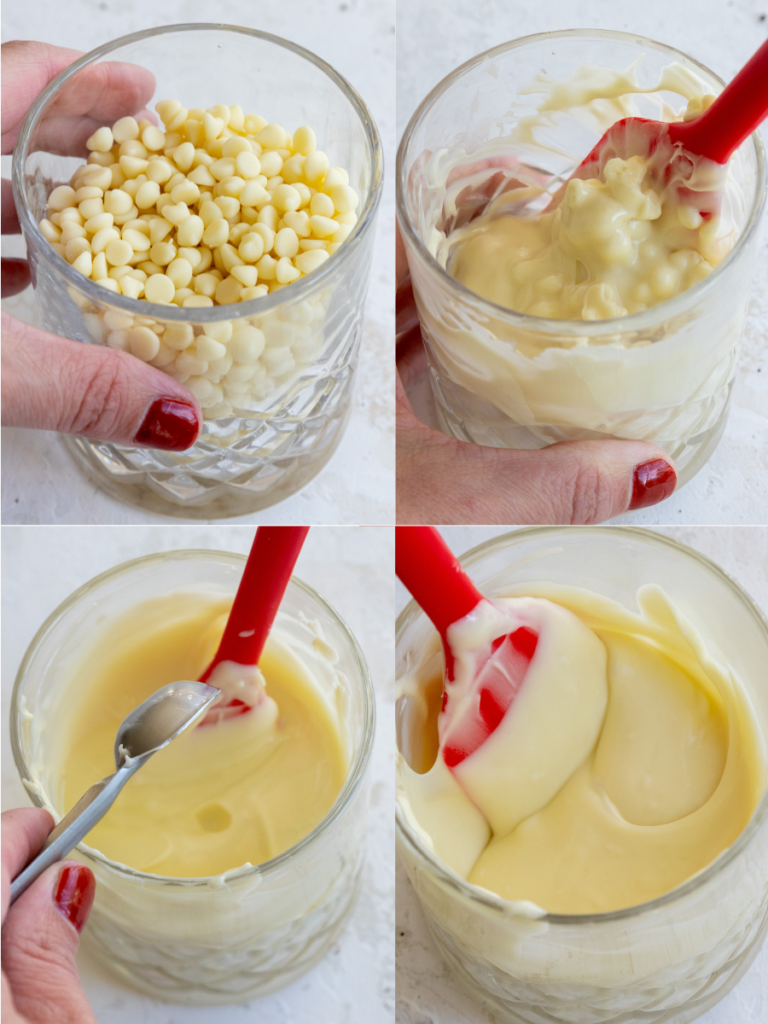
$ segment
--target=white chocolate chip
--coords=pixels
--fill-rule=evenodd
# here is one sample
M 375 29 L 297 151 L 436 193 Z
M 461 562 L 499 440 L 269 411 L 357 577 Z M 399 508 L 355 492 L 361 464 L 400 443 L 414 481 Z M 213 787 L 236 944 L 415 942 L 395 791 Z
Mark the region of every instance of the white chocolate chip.
M 177 99 L 155 104 L 162 126 L 128 116 L 96 130 L 87 142 L 90 154 L 69 182 L 52 190 L 40 228 L 44 237 L 74 268 L 109 291 L 132 299 L 191 309 L 256 301 L 317 269 L 353 231 L 359 199 L 342 168 L 331 168 L 326 154 L 317 150 L 316 133 L 308 126 L 298 127 L 292 136 L 282 127 L 235 105 L 186 110 Z M 327 291 L 313 301 L 282 305 L 278 311 L 206 324 L 196 336 L 191 324 L 134 316 L 108 307 L 93 315 L 95 338 L 152 364 L 187 384 L 203 406 L 206 418 L 229 416 L 274 392 L 275 382 L 317 358 L 323 346 L 322 327 L 329 301 Z M 669 287 L 660 276 L 656 288 Z
M 90 150 L 102 153 L 106 153 L 110 151 L 114 141 L 112 131 L 109 127 L 104 126 L 99 128 L 90 136 L 86 142 L 86 148 Z

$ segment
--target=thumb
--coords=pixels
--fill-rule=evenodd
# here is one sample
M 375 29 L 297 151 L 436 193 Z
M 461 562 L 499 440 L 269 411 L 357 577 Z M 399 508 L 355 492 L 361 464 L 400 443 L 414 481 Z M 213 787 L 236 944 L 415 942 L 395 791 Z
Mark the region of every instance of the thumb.
M 597 524 L 630 510 L 650 506 L 668 497 L 676 487 L 677 477 L 673 461 L 656 446 L 643 441 L 607 440 L 563 442 L 538 450 L 497 449 L 461 442 L 431 429 L 417 419 L 410 407 L 402 385 L 398 381 L 397 470 L 397 521 L 404 523 L 545 525 L 550 524 Z
M 4 425 L 61 431 L 117 443 L 181 451 L 191 446 L 199 433 L 201 418 L 197 402 L 185 387 L 168 375 L 126 352 L 61 338 L 30 326 L 3 312 L 2 325 L 2 417 Z
M 517 519 L 486 519 L 485 522 L 511 522 L 523 524 L 595 524 L 605 522 L 625 512 L 656 504 L 673 494 L 677 481 L 676 469 L 667 455 L 654 445 L 644 442 L 612 439 L 558 443 L 541 450 L 527 451 L 492 449 L 493 457 L 483 462 L 503 489 L 505 484 L 516 489 L 514 501 L 497 495 L 495 502 L 489 502 L 488 511 L 494 515 L 500 507 L 501 514 L 517 512 Z M 467 462 L 472 463 L 472 453 L 468 453 Z
M 97 1024 L 80 983 L 75 958 L 79 943 L 79 934 L 85 924 L 93 902 L 96 882 L 90 869 L 75 861 L 65 861 L 48 869 L 10 907 L 3 926 L 2 939 L 3 970 L 8 980 L 16 1010 L 32 1024 Z

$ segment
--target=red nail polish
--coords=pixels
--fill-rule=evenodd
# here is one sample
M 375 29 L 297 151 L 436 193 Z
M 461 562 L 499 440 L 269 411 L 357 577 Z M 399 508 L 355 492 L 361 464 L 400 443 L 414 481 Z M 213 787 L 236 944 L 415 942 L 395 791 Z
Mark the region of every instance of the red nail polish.
M 197 412 L 191 404 L 182 401 L 160 397 L 152 402 L 133 441 L 134 445 L 173 451 L 183 451 L 190 447 L 197 437 L 199 428 Z
M 664 500 L 674 492 L 677 482 L 677 474 L 673 467 L 663 459 L 657 459 L 636 466 L 633 473 L 633 484 L 631 501 L 629 507 L 630 511 L 652 506 Z
M 57 908 L 77 930 L 81 932 L 88 918 L 93 903 L 95 892 L 95 879 L 91 870 L 84 866 L 71 866 L 67 865 L 62 871 L 59 877 L 54 898 Z

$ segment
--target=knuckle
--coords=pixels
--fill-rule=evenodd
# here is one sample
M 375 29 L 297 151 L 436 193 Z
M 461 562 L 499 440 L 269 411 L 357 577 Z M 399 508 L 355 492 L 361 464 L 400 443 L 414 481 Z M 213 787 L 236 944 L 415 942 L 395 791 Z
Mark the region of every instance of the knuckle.
M 30 967 L 42 965 L 48 968 L 54 968 L 60 966 L 65 962 L 59 945 L 52 941 L 50 934 L 47 930 L 42 930 L 39 934 L 32 934 L 23 932 L 15 937 L 14 946 L 15 960 L 23 959 Z
M 570 474 L 564 492 L 567 499 L 567 509 L 570 524 L 588 525 L 602 522 L 611 515 L 612 507 L 610 488 L 604 476 L 597 467 L 588 464 L 576 467 Z
M 73 962 L 73 953 L 44 928 L 38 933 L 33 934 L 27 931 L 16 932 L 11 943 L 3 942 L 4 970 L 18 982 L 28 979 L 30 985 L 35 985 L 39 990 L 39 979 L 44 978 L 52 982 L 56 979 L 60 980 L 70 974 Z
M 87 436 L 96 432 L 109 435 L 118 420 L 121 408 L 127 396 L 127 378 L 118 353 L 104 352 L 105 357 L 95 362 L 85 362 L 75 370 L 75 379 L 71 384 L 70 394 L 77 396 L 69 412 L 69 422 L 65 425 L 69 431 Z

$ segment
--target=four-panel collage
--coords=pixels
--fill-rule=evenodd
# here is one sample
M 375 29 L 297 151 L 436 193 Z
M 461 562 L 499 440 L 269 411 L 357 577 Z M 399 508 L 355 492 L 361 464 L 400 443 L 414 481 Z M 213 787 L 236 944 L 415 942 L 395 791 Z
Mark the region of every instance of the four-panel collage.
M 535 6 L 508 0 L 195 1 L 7 0 L 2 9 L 2 427 L 0 559 L 2 707 L 2 1020 L 11 1024 L 768 1024 L 768 102 L 768 8 L 759 0 L 547 0 Z

